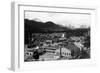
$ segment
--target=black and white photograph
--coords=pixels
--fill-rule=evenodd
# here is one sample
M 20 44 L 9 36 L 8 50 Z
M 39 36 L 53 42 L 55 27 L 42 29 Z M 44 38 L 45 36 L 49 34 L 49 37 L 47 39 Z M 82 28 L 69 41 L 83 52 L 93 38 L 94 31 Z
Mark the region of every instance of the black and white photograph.
M 71 60 L 90 59 L 91 57 L 91 46 L 90 48 L 91 38 L 90 34 L 91 28 L 91 15 L 88 13 L 78 13 L 66 12 L 62 12 L 44 11 L 30 11 L 26 10 L 25 12 L 24 10 L 24 62 L 44 61 L 67 60 Z

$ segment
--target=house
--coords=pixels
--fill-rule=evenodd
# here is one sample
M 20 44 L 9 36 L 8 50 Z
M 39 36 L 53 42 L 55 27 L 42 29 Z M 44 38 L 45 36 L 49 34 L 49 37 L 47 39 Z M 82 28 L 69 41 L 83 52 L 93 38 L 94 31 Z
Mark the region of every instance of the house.
M 71 51 L 71 55 L 73 58 L 77 58 L 80 54 L 80 48 L 75 45 L 72 43 L 67 43 L 69 44 L 65 47 Z
M 73 58 L 77 58 L 80 54 L 80 48 L 79 48 L 73 44 L 71 43 L 70 43 L 66 46 L 61 47 L 55 51 L 55 56 L 62 56 L 67 58 L 68 59 Z
M 64 47 L 57 49 L 55 52 L 55 56 L 53 57 L 57 59 L 58 58 L 60 58 L 60 56 L 62 56 L 66 58 L 71 58 L 71 51 L 68 49 Z

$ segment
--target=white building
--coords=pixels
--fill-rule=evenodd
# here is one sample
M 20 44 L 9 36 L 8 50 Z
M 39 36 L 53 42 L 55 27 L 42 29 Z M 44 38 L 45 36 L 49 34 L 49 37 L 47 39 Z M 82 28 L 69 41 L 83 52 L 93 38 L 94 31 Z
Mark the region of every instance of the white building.
M 55 58 L 59 58 L 61 56 L 68 58 L 71 58 L 71 50 L 68 49 L 64 47 L 62 48 L 60 48 L 55 51 Z

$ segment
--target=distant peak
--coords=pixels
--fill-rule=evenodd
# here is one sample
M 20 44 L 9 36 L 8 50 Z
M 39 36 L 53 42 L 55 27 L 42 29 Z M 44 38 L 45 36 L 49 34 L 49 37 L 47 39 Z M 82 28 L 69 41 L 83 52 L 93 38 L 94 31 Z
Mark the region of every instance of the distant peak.
M 33 19 L 33 20 L 38 22 L 42 22 L 40 19 L 36 18 Z

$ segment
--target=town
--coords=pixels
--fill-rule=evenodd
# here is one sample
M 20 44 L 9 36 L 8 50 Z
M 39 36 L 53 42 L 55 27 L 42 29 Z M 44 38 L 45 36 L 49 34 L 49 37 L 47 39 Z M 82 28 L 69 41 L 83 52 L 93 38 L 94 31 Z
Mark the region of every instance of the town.
M 44 61 L 59 60 L 65 60 L 80 59 L 89 59 L 90 57 L 90 31 L 89 31 L 83 36 L 66 36 L 69 35 L 65 32 L 61 32 L 45 33 L 32 33 L 28 38 L 24 38 L 28 40 L 28 44 L 25 44 L 24 49 L 25 47 L 24 54 L 24 60 L 25 62 L 36 61 Z

